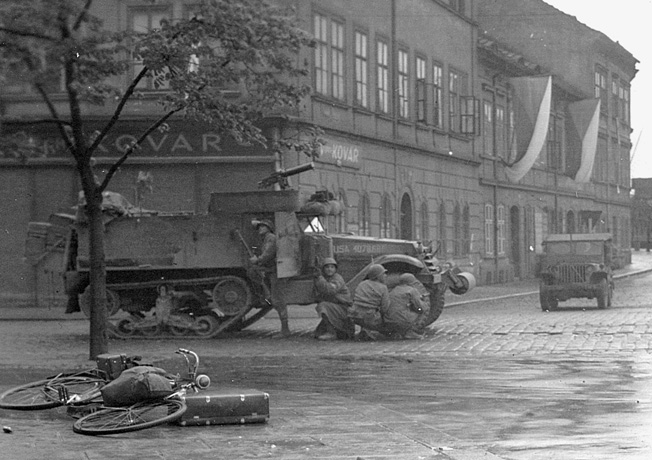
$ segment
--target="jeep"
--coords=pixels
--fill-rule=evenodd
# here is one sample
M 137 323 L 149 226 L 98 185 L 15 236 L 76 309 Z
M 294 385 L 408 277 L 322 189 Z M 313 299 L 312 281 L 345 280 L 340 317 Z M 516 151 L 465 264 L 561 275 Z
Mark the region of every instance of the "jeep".
M 614 265 L 615 248 L 612 242 L 612 237 L 610 233 L 595 233 L 591 234 L 551 234 L 543 242 L 544 252 L 540 260 L 540 303 L 543 311 L 557 310 L 558 302 L 574 298 L 597 299 L 597 307 L 602 309 L 611 306 L 614 286 L 612 272 Z

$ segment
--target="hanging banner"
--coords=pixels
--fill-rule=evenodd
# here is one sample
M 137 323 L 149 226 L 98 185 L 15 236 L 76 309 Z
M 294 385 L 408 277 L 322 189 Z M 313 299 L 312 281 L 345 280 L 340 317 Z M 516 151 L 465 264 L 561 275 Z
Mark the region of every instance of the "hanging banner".
M 510 79 L 513 90 L 513 102 L 514 114 L 516 122 L 515 133 L 516 160 L 505 169 L 507 178 L 512 182 L 519 182 L 532 167 L 544 147 L 548 129 L 552 94 L 552 80 L 550 76 L 543 77 L 522 77 Z
M 600 99 L 588 99 L 569 104 L 568 109 L 570 117 L 569 129 L 574 130 L 573 135 L 568 135 L 569 139 L 579 139 L 579 145 L 577 149 L 570 145 L 570 152 L 581 152 L 579 164 L 579 168 L 573 178 L 577 182 L 584 183 L 589 182 L 591 175 L 597 149 L 597 144 L 599 127 L 600 107 Z

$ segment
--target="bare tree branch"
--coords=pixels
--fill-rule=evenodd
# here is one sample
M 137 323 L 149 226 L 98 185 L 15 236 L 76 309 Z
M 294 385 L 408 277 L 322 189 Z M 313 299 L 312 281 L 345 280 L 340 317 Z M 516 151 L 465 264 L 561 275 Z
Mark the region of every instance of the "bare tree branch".
M 137 85 L 144 77 L 148 71 L 148 67 L 144 67 L 135 78 L 122 96 L 120 101 L 114 112 L 112 117 L 99 134 L 88 149 L 90 156 L 94 152 L 110 131 L 119 119 L 122 111 L 134 92 Z
M 77 31 L 80 27 L 87 15 L 92 4 L 93 0 L 87 0 L 82 11 L 77 18 L 72 28 L 72 30 Z
M 4 32 L 10 35 L 18 36 L 22 37 L 33 38 L 44 40 L 52 42 L 56 42 L 59 40 L 58 37 L 54 37 L 30 31 L 22 30 L 18 30 L 4 27 L 0 27 L 0 32 Z
M 118 161 L 111 166 L 104 179 L 99 187 L 99 191 L 102 192 L 106 189 L 110 181 L 120 167 L 140 144 L 147 138 L 147 136 L 157 129 L 168 119 L 183 108 L 179 107 L 168 112 L 156 121 L 146 130 L 140 136 L 123 154 Z

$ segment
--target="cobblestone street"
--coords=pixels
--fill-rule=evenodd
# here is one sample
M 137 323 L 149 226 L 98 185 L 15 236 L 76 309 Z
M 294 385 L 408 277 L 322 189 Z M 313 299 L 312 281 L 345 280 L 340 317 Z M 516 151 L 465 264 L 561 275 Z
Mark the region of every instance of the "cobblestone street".
M 312 307 L 293 307 L 290 311 L 293 334 L 290 339 L 277 339 L 278 320 L 273 313 L 241 333 L 215 340 L 112 340 L 111 351 L 138 354 L 174 372 L 180 364 L 172 353 L 178 347 L 190 348 L 201 354 L 203 370 L 212 377 L 213 385 L 260 389 L 270 393 L 271 419 L 266 425 L 193 428 L 161 427 L 131 434 L 98 439 L 75 435 L 64 409 L 36 412 L 0 412 L 1 424 L 13 427 L 13 434 L 3 434 L 3 445 L 10 458 L 92 459 L 109 458 L 170 459 L 238 458 L 321 459 L 491 459 L 536 460 L 543 459 L 640 460 L 652 457 L 649 429 L 652 423 L 652 359 L 650 355 L 652 335 L 652 274 L 617 279 L 614 307 L 599 311 L 592 301 L 575 299 L 561 304 L 558 312 L 542 312 L 533 285 L 505 286 L 482 298 L 482 288 L 469 298 L 450 299 L 444 312 L 423 341 L 319 342 L 310 337 L 317 319 Z M 0 390 L 62 370 L 88 367 L 88 322 L 75 319 L 43 321 L 0 321 L 0 342 L 5 352 L 0 360 Z

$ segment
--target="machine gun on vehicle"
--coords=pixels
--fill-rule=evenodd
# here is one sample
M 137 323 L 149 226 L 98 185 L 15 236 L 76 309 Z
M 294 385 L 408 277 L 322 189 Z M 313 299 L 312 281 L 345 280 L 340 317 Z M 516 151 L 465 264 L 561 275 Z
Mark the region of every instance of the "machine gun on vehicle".
M 270 187 L 278 183 L 281 189 L 286 189 L 289 185 L 287 178 L 294 175 L 314 169 L 315 166 L 313 162 L 312 162 L 286 169 L 282 169 L 261 180 L 258 184 L 259 188 L 263 188 Z

